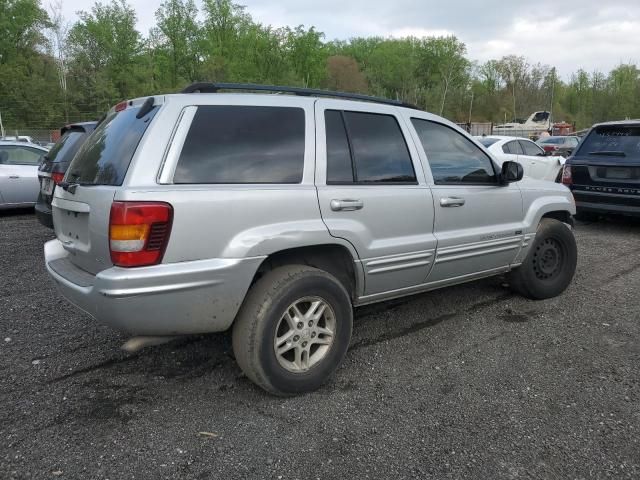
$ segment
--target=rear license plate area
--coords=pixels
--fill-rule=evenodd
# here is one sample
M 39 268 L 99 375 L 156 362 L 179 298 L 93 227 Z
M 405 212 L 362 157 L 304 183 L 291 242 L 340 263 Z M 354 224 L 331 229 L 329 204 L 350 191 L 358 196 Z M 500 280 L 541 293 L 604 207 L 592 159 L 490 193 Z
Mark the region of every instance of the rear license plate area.
M 628 168 L 619 168 L 607 167 L 605 174 L 605 178 L 610 179 L 622 180 L 631 179 L 631 170 Z
M 54 185 L 54 183 L 52 179 L 47 177 L 43 177 L 41 181 L 41 192 L 46 195 L 51 195 L 53 191 Z
M 57 232 L 58 237 L 62 242 L 74 247 L 76 249 L 84 251 L 88 249 L 89 245 L 89 213 L 77 212 L 62 209 L 59 213 L 60 218 L 57 222 L 58 227 Z

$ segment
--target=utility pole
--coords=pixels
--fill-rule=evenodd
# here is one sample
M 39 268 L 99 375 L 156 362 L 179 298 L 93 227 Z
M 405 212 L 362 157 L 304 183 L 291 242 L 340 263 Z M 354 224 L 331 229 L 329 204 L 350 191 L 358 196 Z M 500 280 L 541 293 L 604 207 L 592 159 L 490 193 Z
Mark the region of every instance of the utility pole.
M 5 132 L 4 127 L 2 122 L 1 111 L 0 113 L 0 136 L 4 137 L 5 136 Z
M 474 99 L 474 92 L 472 88 L 471 93 L 471 99 L 469 113 L 469 118 L 468 122 L 471 126 L 472 112 L 473 105 Z
M 553 114 L 554 92 L 555 86 L 556 72 L 555 67 L 553 67 L 551 72 L 552 76 L 551 95 L 550 116 L 550 125 L 552 129 L 553 127 Z

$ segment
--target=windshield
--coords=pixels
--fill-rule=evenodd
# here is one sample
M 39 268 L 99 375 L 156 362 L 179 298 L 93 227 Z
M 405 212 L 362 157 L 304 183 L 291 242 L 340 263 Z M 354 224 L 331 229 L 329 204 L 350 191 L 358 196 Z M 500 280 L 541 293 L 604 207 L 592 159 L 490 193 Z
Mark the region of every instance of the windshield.
M 140 119 L 135 118 L 141 107 L 131 107 L 119 112 L 111 111 L 83 144 L 74 158 L 70 166 L 65 181 L 86 185 L 121 185 L 138 144 L 157 110 L 156 107 Z
M 82 139 L 86 137 L 87 133 L 77 130 L 71 130 L 66 132 L 65 132 L 59 140 L 45 156 L 46 159 L 54 163 L 62 162 L 71 160 L 82 144 Z
M 500 140 L 498 138 L 486 137 L 480 137 L 482 138 L 478 138 L 478 140 L 483 146 L 488 147 Z
M 594 128 L 584 140 L 578 154 L 586 156 L 593 155 L 624 157 L 636 160 L 640 159 L 640 126 L 608 125 Z

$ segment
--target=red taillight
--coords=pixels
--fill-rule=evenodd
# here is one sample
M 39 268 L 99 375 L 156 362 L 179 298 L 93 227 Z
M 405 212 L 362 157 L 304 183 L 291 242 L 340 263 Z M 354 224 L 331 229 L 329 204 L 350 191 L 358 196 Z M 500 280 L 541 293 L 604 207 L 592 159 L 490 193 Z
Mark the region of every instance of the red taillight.
M 51 174 L 51 177 L 55 184 L 58 185 L 62 182 L 65 174 L 62 172 L 55 172 Z
M 562 184 L 567 185 L 571 185 L 572 183 L 572 177 L 571 166 L 567 165 L 564 165 L 563 169 L 562 180 Z
M 111 259 L 114 265 L 124 267 L 133 267 L 154 265 L 160 263 L 169 239 L 173 214 L 173 210 L 170 204 L 162 202 L 113 202 L 111 208 L 109 230 L 109 238 Z
M 125 100 L 115 105 L 115 111 L 118 112 L 125 110 L 127 107 L 127 103 L 129 103 Z

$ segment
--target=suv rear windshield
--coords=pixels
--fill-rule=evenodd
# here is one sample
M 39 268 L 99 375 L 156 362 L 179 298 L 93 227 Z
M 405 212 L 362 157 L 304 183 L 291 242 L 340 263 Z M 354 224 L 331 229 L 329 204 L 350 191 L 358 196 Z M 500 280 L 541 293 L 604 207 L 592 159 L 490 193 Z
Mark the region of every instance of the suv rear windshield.
M 121 185 L 123 181 L 134 153 L 143 135 L 158 110 L 157 106 L 140 119 L 135 118 L 141 107 L 130 107 L 120 112 L 110 112 L 104 120 L 82 145 L 73 160 L 65 177 L 66 181 L 88 185 Z
M 58 141 L 45 156 L 48 161 L 55 163 L 70 161 L 78 150 L 82 144 L 82 140 L 89 134 L 81 130 L 69 130 L 62 135 Z
M 579 151 L 579 155 L 584 156 L 607 156 L 633 159 L 636 160 L 640 159 L 640 126 L 635 125 L 631 126 L 617 125 L 607 125 L 594 128 L 589 135 L 585 138 Z

